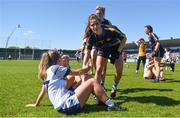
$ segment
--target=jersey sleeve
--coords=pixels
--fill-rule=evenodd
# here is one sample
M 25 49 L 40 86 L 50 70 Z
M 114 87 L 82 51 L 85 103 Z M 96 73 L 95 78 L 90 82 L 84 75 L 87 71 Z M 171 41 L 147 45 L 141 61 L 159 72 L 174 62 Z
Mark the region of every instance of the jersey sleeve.
M 159 39 L 157 35 L 153 33 L 152 34 L 152 35 L 155 41 L 159 41 Z
M 104 18 L 104 21 L 101 23 L 104 25 L 112 25 L 112 23 L 108 20 Z
M 93 36 L 91 36 L 89 40 L 88 40 L 86 44 L 86 48 L 90 50 L 92 49 L 93 45 L 95 45 L 95 37 Z
M 125 34 L 120 31 L 116 26 L 111 26 L 113 27 L 106 28 L 104 29 L 108 29 L 111 33 L 111 35 L 114 39 L 118 39 L 121 40 L 125 38 L 126 37 Z
M 127 37 L 126 36 L 121 30 L 119 30 L 115 25 L 114 27 L 116 30 L 115 31 L 117 38 L 119 38 L 121 40 Z
M 61 78 L 65 78 L 71 71 L 70 67 L 66 67 L 60 66 L 55 70 L 54 74 L 59 77 Z

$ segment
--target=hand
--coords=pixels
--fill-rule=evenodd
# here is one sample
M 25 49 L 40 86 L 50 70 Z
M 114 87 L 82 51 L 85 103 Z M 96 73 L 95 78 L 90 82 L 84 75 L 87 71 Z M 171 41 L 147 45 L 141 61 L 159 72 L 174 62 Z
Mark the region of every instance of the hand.
M 27 104 L 26 107 L 34 107 L 38 106 L 34 103 L 32 104 Z

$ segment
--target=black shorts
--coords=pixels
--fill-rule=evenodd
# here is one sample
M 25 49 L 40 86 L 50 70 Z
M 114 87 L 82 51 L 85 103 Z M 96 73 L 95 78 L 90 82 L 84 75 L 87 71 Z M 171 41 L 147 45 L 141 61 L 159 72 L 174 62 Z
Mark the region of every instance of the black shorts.
M 161 50 L 157 51 L 154 57 L 159 57 L 163 58 L 165 52 L 164 49 L 159 49 Z
M 102 57 L 110 59 L 111 63 L 114 64 L 116 59 L 118 59 L 120 54 L 118 51 L 119 45 L 120 44 L 113 46 L 99 49 L 98 52 L 97 56 L 98 54 L 98 56 L 102 56 Z
M 138 60 L 143 61 L 145 62 L 146 60 L 146 56 L 140 56 L 139 55 Z

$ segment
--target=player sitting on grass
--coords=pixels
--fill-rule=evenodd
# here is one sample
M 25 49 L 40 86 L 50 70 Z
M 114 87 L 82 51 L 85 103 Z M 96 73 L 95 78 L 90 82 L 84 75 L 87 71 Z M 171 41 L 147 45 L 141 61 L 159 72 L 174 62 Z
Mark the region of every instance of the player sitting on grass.
M 110 99 L 107 96 L 104 92 L 101 86 L 96 79 L 89 79 L 82 84 L 77 87 L 74 91 L 72 90 L 68 90 L 66 87 L 67 83 L 69 82 L 67 78 L 66 79 L 67 75 L 81 75 L 85 76 L 86 73 L 90 70 L 91 66 L 89 65 L 84 67 L 84 68 L 77 70 L 71 70 L 70 68 L 62 66 L 62 60 L 58 52 L 54 51 L 49 51 L 45 53 L 43 53 L 39 66 L 39 78 L 43 80 L 45 82 L 42 86 L 41 92 L 45 94 L 45 91 L 47 91 L 50 100 L 54 107 L 57 111 L 62 112 L 66 114 L 74 114 L 79 112 L 83 108 L 91 93 L 95 94 L 98 99 L 104 103 L 109 111 L 116 110 L 125 110 L 127 109 L 115 103 Z M 35 107 L 40 104 L 29 104 L 25 106 L 29 107 Z
M 144 79 L 149 79 L 147 78 L 151 79 L 155 79 L 155 77 L 156 73 L 157 73 L 155 69 L 154 62 L 153 58 L 152 58 L 149 56 L 147 56 L 147 57 L 144 69 L 144 76 L 143 74 Z M 162 62 L 160 65 L 160 81 L 161 81 L 165 80 L 163 76 L 163 69 L 164 65 Z

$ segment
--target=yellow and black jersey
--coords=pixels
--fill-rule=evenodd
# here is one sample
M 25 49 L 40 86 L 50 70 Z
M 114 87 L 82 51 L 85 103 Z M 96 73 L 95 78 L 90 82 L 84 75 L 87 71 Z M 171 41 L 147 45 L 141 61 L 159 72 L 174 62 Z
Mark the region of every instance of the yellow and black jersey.
M 146 43 L 142 43 L 139 45 L 139 49 L 138 56 L 145 56 L 146 54 L 146 47 L 147 47 Z
M 101 35 L 97 35 L 94 33 L 93 32 L 90 38 L 87 43 L 87 49 L 90 49 L 91 50 L 94 45 L 97 49 L 99 49 L 109 47 L 114 46 L 120 43 L 120 41 L 126 37 L 125 34 L 120 31 L 116 26 L 108 25 L 102 25 L 102 27 L 103 31 Z
M 104 18 L 102 22 L 100 23 L 103 25 L 112 25 L 112 23 L 108 20 Z

